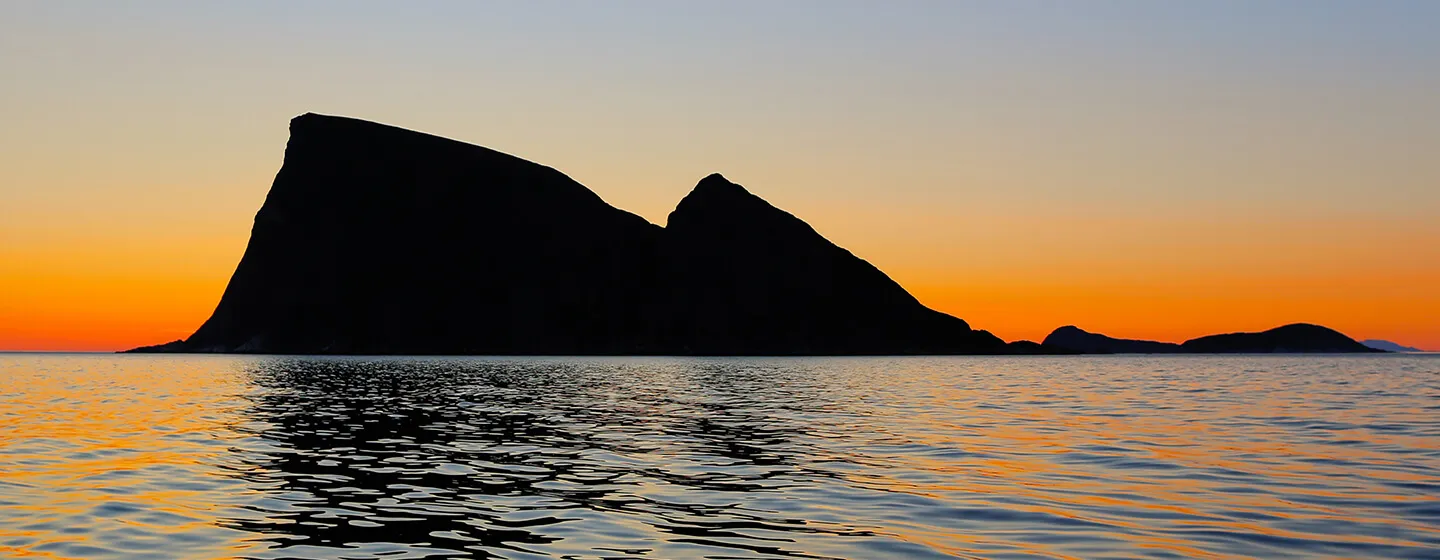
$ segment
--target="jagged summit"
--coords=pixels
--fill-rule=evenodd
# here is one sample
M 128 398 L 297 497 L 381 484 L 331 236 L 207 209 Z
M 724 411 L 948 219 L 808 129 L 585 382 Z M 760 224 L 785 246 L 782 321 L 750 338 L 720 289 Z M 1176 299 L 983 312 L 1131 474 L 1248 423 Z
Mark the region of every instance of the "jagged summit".
M 738 184 L 731 182 L 718 173 L 712 173 L 701 180 L 680 202 L 667 219 L 667 229 L 680 228 L 685 229 L 695 226 L 747 229 L 762 227 L 791 229 L 796 234 L 823 239 L 817 231 L 794 215 L 776 207 Z M 784 233 L 773 230 L 772 234 Z
M 678 204 L 664 229 L 604 202 L 598 195 L 554 169 L 480 146 L 363 120 L 310 113 L 293 118 L 283 164 L 256 218 L 249 245 L 212 316 L 188 340 L 151 348 L 155 351 L 369 354 L 828 354 L 1003 353 L 1005 344 L 985 331 L 972 331 L 964 321 L 926 308 L 881 271 L 825 239 L 806 223 L 715 173 L 705 178 Z
M 742 186 L 730 181 L 718 172 L 714 172 L 701 179 L 694 190 L 709 190 L 718 189 L 748 193 Z
M 706 215 L 709 220 L 716 217 L 723 219 L 740 218 L 739 214 L 777 210 L 767 202 L 751 193 L 742 186 L 732 182 L 719 173 L 713 173 L 701 179 L 691 191 L 683 197 L 667 219 L 667 227 L 674 226 L 678 215 L 682 224 L 690 217 Z

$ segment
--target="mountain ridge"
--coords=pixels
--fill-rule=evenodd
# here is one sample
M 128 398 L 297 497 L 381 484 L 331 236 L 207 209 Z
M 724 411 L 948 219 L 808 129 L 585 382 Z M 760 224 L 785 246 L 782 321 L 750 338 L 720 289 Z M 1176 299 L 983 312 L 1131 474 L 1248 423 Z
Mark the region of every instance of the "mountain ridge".
M 554 168 L 491 149 L 430 134 L 354 118 L 308 113 L 292 118 L 283 163 L 255 219 L 248 245 L 212 315 L 188 338 L 135 351 L 356 354 L 647 354 L 788 355 L 1040 353 L 1046 349 L 1010 344 L 957 318 L 927 308 L 876 267 L 829 241 L 808 224 L 716 173 L 704 177 L 678 204 L 663 227 L 606 203 L 600 196 Z
M 283 163 L 256 217 L 246 249 L 212 314 L 188 338 L 129 351 L 328 354 L 807 355 L 1164 353 L 1312 351 L 1374 351 L 1339 333 L 1317 325 L 1293 324 L 1263 332 L 1214 335 L 1179 344 L 1113 338 L 1066 325 L 1039 342 L 1003 340 L 958 318 L 929 308 L 873 264 L 828 240 L 809 224 L 715 172 L 705 176 L 674 206 L 663 227 L 617 207 L 557 169 L 475 144 L 352 117 L 307 113 L 291 118 Z

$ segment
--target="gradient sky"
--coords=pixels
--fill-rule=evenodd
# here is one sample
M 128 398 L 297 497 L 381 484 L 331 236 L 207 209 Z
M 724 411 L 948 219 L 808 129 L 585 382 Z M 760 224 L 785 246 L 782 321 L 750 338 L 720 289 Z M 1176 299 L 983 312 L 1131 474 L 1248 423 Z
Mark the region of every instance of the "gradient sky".
M 251 223 L 281 162 L 290 117 L 310 111 L 369 119 L 476 143 L 561 169 L 615 205 L 659 223 L 698 179 L 715 170 L 807 221 L 832 240 L 879 266 L 924 302 L 1008 339 L 1038 339 L 1065 323 L 1117 336 L 1170 340 L 1305 321 L 1326 324 L 1354 336 L 1440 349 L 1440 2 L 844 2 L 836 0 L 771 2 L 82 2 L 13 0 L 0 6 L 0 349 L 108 350 L 183 338 L 208 317 L 243 250 Z

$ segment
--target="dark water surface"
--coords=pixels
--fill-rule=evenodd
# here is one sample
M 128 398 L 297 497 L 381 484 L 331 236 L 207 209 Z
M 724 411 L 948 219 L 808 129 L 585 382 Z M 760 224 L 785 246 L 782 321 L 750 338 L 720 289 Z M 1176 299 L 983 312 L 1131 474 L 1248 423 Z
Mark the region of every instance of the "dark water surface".
M 328 358 L 0 354 L 0 558 L 890 558 L 1369 557 L 1440 558 L 1440 358 L 1430 356 L 729 359 L 599 358 Z

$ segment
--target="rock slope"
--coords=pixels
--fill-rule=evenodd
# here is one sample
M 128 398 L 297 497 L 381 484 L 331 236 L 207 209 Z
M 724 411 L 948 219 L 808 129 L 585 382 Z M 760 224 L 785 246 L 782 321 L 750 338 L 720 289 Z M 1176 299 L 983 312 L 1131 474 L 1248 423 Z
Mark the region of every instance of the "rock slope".
M 825 239 L 807 224 L 716 174 L 703 179 L 675 210 L 663 228 L 613 206 L 557 170 L 485 148 L 377 123 L 308 113 L 293 119 L 283 164 L 254 223 L 249 244 L 213 314 L 191 337 L 144 351 L 325 354 L 656 354 L 775 355 L 1036 353 L 1044 348 L 1013 347 L 957 318 L 928 309 L 877 268 Z

